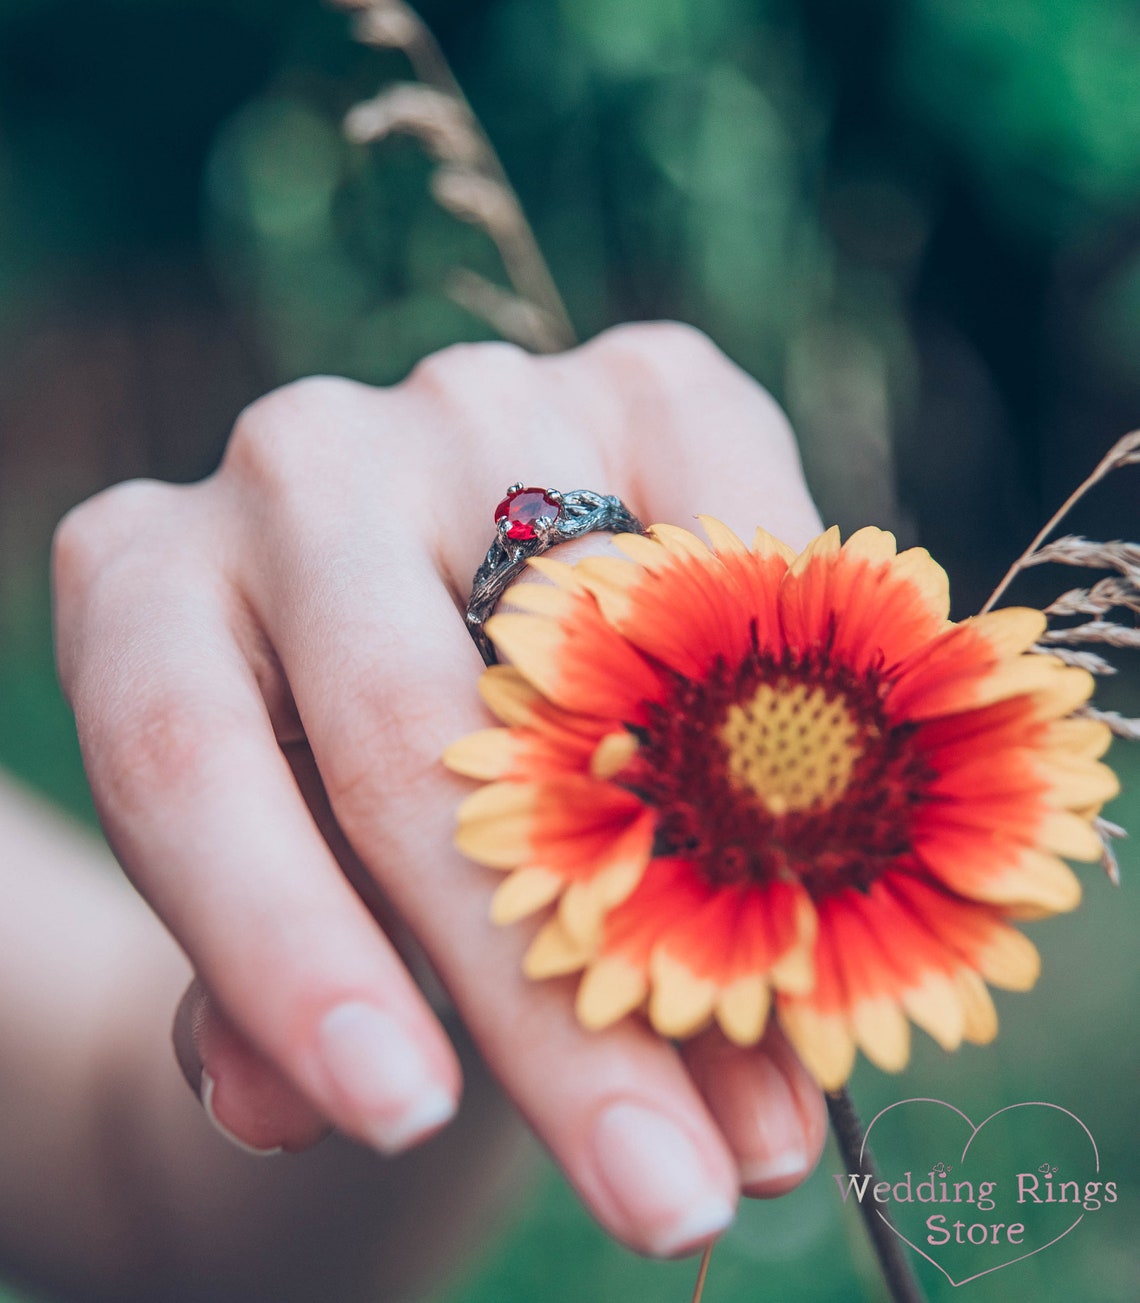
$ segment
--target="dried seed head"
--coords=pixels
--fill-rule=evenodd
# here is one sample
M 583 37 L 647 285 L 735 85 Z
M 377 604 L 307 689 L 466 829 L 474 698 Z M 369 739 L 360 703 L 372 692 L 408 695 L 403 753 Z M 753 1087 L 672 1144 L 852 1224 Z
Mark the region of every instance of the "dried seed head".
M 445 290 L 453 301 L 484 321 L 505 338 L 537 353 L 557 352 L 564 344 L 558 325 L 540 306 L 497 285 L 469 269 L 458 269 L 449 276 Z
M 1102 464 L 1105 472 L 1129 465 L 1140 464 L 1140 429 L 1125 436 L 1116 443 L 1107 455 Z
M 437 202 L 461 219 L 482 226 L 495 236 L 509 235 L 517 229 L 521 221 L 521 212 L 513 195 L 497 181 L 471 169 L 446 165 L 438 169 L 431 178 L 431 190 Z
M 1100 862 L 1111 882 L 1116 886 L 1120 886 L 1121 878 L 1119 864 L 1112 841 L 1128 837 L 1126 830 L 1119 825 L 1098 815 L 1092 823 L 1101 842 L 1102 850 Z
M 1079 650 L 1052 644 L 1043 646 L 1044 640 L 1030 649 L 1034 653 L 1051 655 L 1066 665 L 1082 669 L 1095 675 L 1102 676 L 1114 675 L 1118 670 L 1102 657 L 1093 652 L 1085 650 Z
M 383 3 L 373 3 L 366 6 L 353 23 L 353 36 L 361 43 L 384 48 L 404 49 L 414 42 L 422 31 L 422 23 L 413 10 L 399 0 L 387 0 Z
M 1087 539 L 1081 536 L 1068 535 L 1040 548 L 1024 561 L 1024 565 L 1036 565 L 1054 562 L 1063 564 L 1117 570 L 1135 582 L 1140 580 L 1140 544 L 1119 540 L 1103 543 Z
M 1091 620 L 1084 623 L 1066 628 L 1048 630 L 1039 642 L 1054 651 L 1058 645 L 1069 646 L 1096 643 L 1119 648 L 1140 648 L 1140 629 L 1105 620 Z
M 1140 718 L 1127 717 L 1115 711 L 1103 710 L 1090 706 L 1084 706 L 1075 713 L 1080 716 L 1096 720 L 1107 725 L 1114 735 L 1130 741 L 1140 741 Z
M 471 166 L 479 162 L 485 153 L 465 106 L 451 96 L 428 87 L 412 83 L 400 83 L 351 109 L 345 120 L 345 132 L 356 143 L 376 141 L 398 132 L 415 136 L 434 157 L 442 162 Z
M 1068 616 L 1080 614 L 1100 615 L 1118 607 L 1140 612 L 1140 589 L 1126 578 L 1113 576 L 1100 580 L 1090 588 L 1078 588 L 1067 591 L 1046 608 L 1046 614 L 1052 616 Z

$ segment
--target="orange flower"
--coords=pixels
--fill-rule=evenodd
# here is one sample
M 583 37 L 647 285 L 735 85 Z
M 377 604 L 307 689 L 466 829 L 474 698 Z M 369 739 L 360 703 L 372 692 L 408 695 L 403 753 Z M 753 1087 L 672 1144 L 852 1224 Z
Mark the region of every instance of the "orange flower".
M 758 1041 L 772 1011 L 822 1086 L 836 1089 L 850 1074 L 857 1046 L 884 1069 L 899 1070 L 909 1055 L 909 1018 L 946 1047 L 993 1038 L 997 1021 L 986 984 L 1026 990 L 1038 975 L 1038 953 L 1011 920 L 1070 910 L 1080 900 L 1079 882 L 1060 857 L 1096 861 L 1101 847 L 1090 820 L 1118 783 L 1099 759 L 1110 741 L 1104 725 L 1070 715 L 1091 695 L 1092 677 L 1049 656 L 1025 654 L 1046 627 L 1043 614 L 1015 607 L 951 624 L 946 573 L 920 548 L 897 554 L 892 534 L 862 529 L 842 545 L 834 528 L 797 555 L 761 530 L 750 550 L 720 522 L 701 517 L 713 548 L 673 525 L 614 539 L 627 558 L 591 558 L 571 567 L 545 556 L 531 562 L 554 585 L 516 585 L 506 600 L 523 612 L 492 617 L 486 631 L 512 665 L 491 668 L 480 682 L 485 702 L 504 725 L 456 742 L 444 757 L 455 771 L 489 781 L 460 807 L 457 846 L 477 862 L 509 872 L 494 895 L 492 917 L 505 924 L 554 905 L 527 953 L 524 970 L 534 978 L 581 972 L 576 1008 L 583 1025 L 599 1029 L 643 1006 L 658 1032 L 684 1038 L 714 1021 L 740 1045 Z

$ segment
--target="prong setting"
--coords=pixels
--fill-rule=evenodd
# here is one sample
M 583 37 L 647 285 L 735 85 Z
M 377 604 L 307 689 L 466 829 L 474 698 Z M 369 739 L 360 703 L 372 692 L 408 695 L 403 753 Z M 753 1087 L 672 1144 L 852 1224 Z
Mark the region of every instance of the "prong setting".
M 496 664 L 495 650 L 482 628 L 490 616 L 503 592 L 521 573 L 530 559 L 558 544 L 594 531 L 645 534 L 644 526 L 615 495 L 602 495 L 589 490 L 562 491 L 514 483 L 495 511 L 496 536 L 475 576 L 466 614 L 466 623 L 486 664 Z

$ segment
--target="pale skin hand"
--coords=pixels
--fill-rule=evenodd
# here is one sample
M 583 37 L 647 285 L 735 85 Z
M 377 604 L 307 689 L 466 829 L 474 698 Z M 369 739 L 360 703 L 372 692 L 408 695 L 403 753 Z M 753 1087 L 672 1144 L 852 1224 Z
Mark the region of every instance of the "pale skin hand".
M 572 354 L 535 360 L 506 345 L 463 346 L 434 356 L 391 390 L 317 378 L 269 394 L 240 417 L 219 472 L 199 485 L 123 484 L 75 510 L 60 527 L 56 553 L 59 658 L 100 814 L 122 864 L 187 952 L 200 981 L 184 1021 L 183 1058 L 204 1060 L 214 1114 L 233 1134 L 258 1147 L 309 1145 L 328 1124 L 388 1152 L 412 1146 L 447 1122 L 461 1093 L 460 1068 L 446 1034 L 394 945 L 404 928 L 421 944 L 490 1066 L 601 1224 L 636 1250 L 662 1254 L 689 1251 L 723 1228 L 740 1193 L 779 1194 L 801 1181 L 819 1156 L 825 1130 L 821 1096 L 777 1036 L 752 1051 L 733 1050 L 711 1032 L 677 1052 L 633 1018 L 600 1035 L 577 1027 L 567 983 L 530 983 L 520 974 L 529 928 L 494 929 L 486 917 L 496 875 L 464 860 L 450 845 L 456 807 L 471 785 L 443 770 L 438 757 L 449 742 L 488 723 L 474 687 L 482 664 L 460 618 L 472 575 L 491 539 L 490 512 L 511 481 L 616 493 L 644 520 L 692 524 L 696 511 L 718 516 L 748 539 L 757 523 L 799 547 L 820 529 L 785 421 L 769 397 L 693 330 L 665 325 L 618 328 Z M 600 535 L 573 546 L 606 547 Z

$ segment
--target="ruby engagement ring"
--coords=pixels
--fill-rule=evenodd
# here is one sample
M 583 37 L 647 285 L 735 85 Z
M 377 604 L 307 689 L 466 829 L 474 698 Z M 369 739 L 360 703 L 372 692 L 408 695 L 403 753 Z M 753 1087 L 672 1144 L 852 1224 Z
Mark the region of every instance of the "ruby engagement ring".
M 552 489 L 526 486 L 519 483 L 511 485 L 495 511 L 496 536 L 474 578 L 466 614 L 466 624 L 487 665 L 497 663 L 494 648 L 482 629 L 506 588 L 520 575 L 529 560 L 558 544 L 595 531 L 645 534 L 645 528 L 619 498 L 581 489 L 564 493 Z

